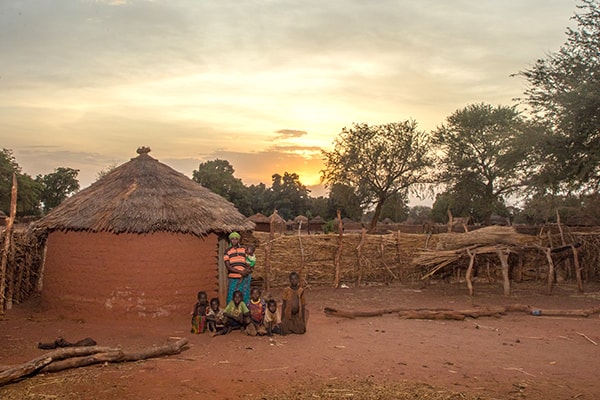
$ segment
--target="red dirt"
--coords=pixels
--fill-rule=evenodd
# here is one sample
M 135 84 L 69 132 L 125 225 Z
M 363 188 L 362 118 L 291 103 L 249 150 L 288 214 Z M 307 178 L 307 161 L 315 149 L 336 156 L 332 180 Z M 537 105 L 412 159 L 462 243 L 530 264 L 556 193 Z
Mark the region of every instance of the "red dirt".
M 510 313 L 499 318 L 485 318 L 450 321 L 406 320 L 392 314 L 368 318 L 346 319 L 326 316 L 322 311 L 325 306 L 341 309 L 370 310 L 395 307 L 468 309 L 474 306 L 527 304 L 543 309 L 584 309 L 600 306 L 600 285 L 587 285 L 585 294 L 577 294 L 574 285 L 560 284 L 552 296 L 541 295 L 542 285 L 513 284 L 513 295 L 504 297 L 500 285 L 475 284 L 475 297 L 469 298 L 465 284 L 437 283 L 425 288 L 404 285 L 344 289 L 312 288 L 306 292 L 310 312 L 309 331 L 304 335 L 264 337 L 248 337 L 236 331 L 226 336 L 195 335 L 189 334 L 189 317 L 185 315 L 175 320 L 75 320 L 39 312 L 39 304 L 35 299 L 8 311 L 6 319 L 0 322 L 0 364 L 11 365 L 22 363 L 44 353 L 37 349 L 37 342 L 49 342 L 61 336 L 72 342 L 90 336 L 103 346 L 119 345 L 128 351 L 166 342 L 171 337 L 189 337 L 189 348 L 178 355 L 136 362 L 92 366 L 32 377 L 0 388 L 0 398 L 5 400 L 53 398 L 70 399 L 157 399 L 190 398 L 195 395 L 213 399 L 274 398 L 277 393 L 286 392 L 291 399 L 303 389 L 339 382 L 346 388 L 371 382 L 384 383 L 421 382 L 443 390 L 461 393 L 483 399 L 600 399 L 600 382 L 596 374 L 600 369 L 600 347 L 592 342 L 600 343 L 600 319 L 598 314 L 587 317 L 537 317 L 521 313 Z M 330 392 L 326 398 L 341 398 L 353 394 L 347 391 L 337 397 Z M 295 385 L 295 392 L 289 392 L 289 384 Z

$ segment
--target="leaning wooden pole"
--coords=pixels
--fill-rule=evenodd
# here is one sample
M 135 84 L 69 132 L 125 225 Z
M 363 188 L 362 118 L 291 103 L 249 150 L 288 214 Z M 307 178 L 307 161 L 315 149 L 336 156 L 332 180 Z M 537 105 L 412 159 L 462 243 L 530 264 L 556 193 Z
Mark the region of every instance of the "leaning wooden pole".
M 266 250 L 266 257 L 269 261 L 265 263 L 265 276 L 266 292 L 270 292 L 270 259 L 271 249 L 272 243 L 274 239 L 274 220 L 277 213 L 276 209 L 269 219 L 269 239 L 268 244 Z
M 470 258 L 468 267 L 465 274 L 465 278 L 469 292 L 469 296 L 473 296 L 472 272 L 473 270 L 475 258 L 476 253 L 472 252 L 471 250 L 467 248 L 467 253 L 469 257 Z
M 12 230 L 16 214 L 17 192 L 17 185 L 16 174 L 13 173 L 12 180 L 10 211 L 5 230 L 2 258 L 0 264 L 0 317 L 4 316 L 5 308 L 7 304 L 5 294 L 7 286 L 11 284 L 7 278 L 7 262 L 11 244 Z
M 334 261 L 335 271 L 335 275 L 333 285 L 334 288 L 338 288 L 340 284 L 340 268 L 342 251 L 343 239 L 343 226 L 341 216 L 341 211 L 337 209 L 338 233 L 339 233 L 338 240 L 338 245 L 335 256 Z
M 554 279 L 555 268 L 553 260 L 551 254 L 551 249 L 550 247 L 543 250 L 546 256 L 548 264 L 547 288 L 546 292 L 549 296 L 552 292 Z
M 361 285 L 362 281 L 363 270 L 362 263 L 363 265 L 362 256 L 362 250 L 366 242 L 366 228 L 363 227 L 361 231 L 361 238 L 359 243 L 356 248 L 357 252 L 357 276 L 356 285 L 357 287 Z
M 578 249 L 576 248 L 578 247 L 573 244 L 571 244 L 571 249 L 572 249 L 575 271 L 575 273 L 577 284 L 579 294 L 584 292 L 583 284 L 582 280 L 581 267 L 579 260 Z
M 508 260 L 509 254 L 508 250 L 498 250 L 497 253 L 499 258 L 501 262 L 503 281 L 504 296 L 510 296 L 510 286 L 509 267 Z

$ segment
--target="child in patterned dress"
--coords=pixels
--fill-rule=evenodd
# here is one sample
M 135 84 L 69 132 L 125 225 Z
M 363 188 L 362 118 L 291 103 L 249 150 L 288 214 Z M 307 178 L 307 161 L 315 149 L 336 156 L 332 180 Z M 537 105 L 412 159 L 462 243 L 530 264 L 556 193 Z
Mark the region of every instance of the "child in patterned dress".
M 261 336 L 266 335 L 267 331 L 264 324 L 264 320 L 266 309 L 266 305 L 265 301 L 261 297 L 261 292 L 259 288 L 252 288 L 250 301 L 247 306 L 250 312 L 250 322 L 246 329 L 246 333 L 251 336 L 255 336 L 257 335 Z
M 199 334 L 204 332 L 206 329 L 206 316 L 208 309 L 207 293 L 204 291 L 199 291 L 197 295 L 197 302 L 194 307 L 192 314 L 192 318 L 191 323 L 192 324 L 191 333 Z

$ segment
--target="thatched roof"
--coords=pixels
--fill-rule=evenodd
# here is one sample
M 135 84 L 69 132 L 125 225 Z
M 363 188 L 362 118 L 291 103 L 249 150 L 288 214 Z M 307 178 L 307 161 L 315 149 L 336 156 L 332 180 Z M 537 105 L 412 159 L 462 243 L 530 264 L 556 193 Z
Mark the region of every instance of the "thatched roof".
M 295 222 L 293 223 L 302 223 L 304 224 L 308 222 L 308 218 L 307 217 L 302 215 L 299 215 L 295 217 L 293 221 Z
M 249 220 L 256 223 L 269 223 L 269 218 L 263 214 L 261 213 L 257 213 L 247 218 L 249 219 Z
M 200 236 L 213 232 L 247 231 L 254 229 L 254 223 L 241 214 L 233 204 L 187 177 L 148 155 L 149 148 L 138 148 L 139 156 L 116 168 L 87 188 L 82 190 L 53 209 L 49 214 L 37 223 L 36 227 L 47 230 L 134 233 L 164 232 L 189 233 Z

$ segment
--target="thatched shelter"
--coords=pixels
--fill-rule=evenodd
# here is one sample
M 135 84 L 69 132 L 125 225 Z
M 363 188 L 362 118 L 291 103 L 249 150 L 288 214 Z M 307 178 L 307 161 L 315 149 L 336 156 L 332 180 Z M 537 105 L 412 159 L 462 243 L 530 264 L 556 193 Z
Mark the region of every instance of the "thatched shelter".
M 228 201 L 148 155 L 149 148 L 139 148 L 139 156 L 118 167 L 90 186 L 65 201 L 37 223 L 36 228 L 48 232 L 46 256 L 42 274 L 42 305 L 46 308 L 57 309 L 71 316 L 102 314 L 152 317 L 188 315 L 199 290 L 206 290 L 210 297 L 218 295 L 224 298 L 226 279 L 222 264 L 222 253 L 226 243 L 226 234 L 232 231 L 250 231 L 255 224 L 248 220 Z

